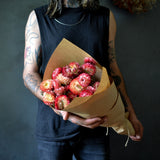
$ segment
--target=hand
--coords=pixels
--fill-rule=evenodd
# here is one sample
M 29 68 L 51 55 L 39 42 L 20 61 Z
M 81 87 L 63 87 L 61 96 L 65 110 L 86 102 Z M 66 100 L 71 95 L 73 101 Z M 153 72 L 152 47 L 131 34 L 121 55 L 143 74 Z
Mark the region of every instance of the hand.
M 98 117 L 90 118 L 86 119 L 78 116 L 74 114 L 64 111 L 57 110 L 53 109 L 57 114 L 62 116 L 64 120 L 68 120 L 75 124 L 85 127 L 93 129 L 99 126 L 108 120 L 107 119 L 106 117 Z
M 142 125 L 140 121 L 137 119 L 136 115 L 131 115 L 130 114 L 129 119 L 131 122 L 135 130 L 135 136 L 130 136 L 130 138 L 134 141 L 141 141 L 143 136 L 143 130 L 144 130 Z

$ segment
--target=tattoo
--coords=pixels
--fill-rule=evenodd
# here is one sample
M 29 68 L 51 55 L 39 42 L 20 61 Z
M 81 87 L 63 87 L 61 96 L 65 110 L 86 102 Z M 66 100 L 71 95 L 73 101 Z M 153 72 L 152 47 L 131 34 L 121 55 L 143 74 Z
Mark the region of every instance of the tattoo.
M 28 73 L 25 77 L 25 84 L 26 82 L 29 88 L 30 88 L 32 92 L 36 93 L 39 88 L 40 83 L 39 82 L 36 78 L 36 76 L 32 75 L 34 74 Z
M 37 47 L 36 46 L 37 41 L 40 37 L 37 26 L 38 26 L 38 23 L 35 15 L 33 11 L 30 15 L 29 19 L 26 26 L 25 34 L 26 47 L 24 56 L 25 62 L 24 67 L 26 67 L 26 65 L 30 64 L 34 64 L 36 63 L 38 67 L 39 68 L 40 68 L 41 62 L 41 45 Z M 32 46 L 35 46 L 35 48 L 34 50 Z M 34 31 L 35 29 L 35 33 Z
M 41 65 L 42 60 L 41 62 L 41 55 L 42 57 L 41 52 L 41 46 L 38 47 L 38 49 L 35 49 L 34 54 L 32 51 L 30 46 L 28 47 L 26 47 L 24 57 L 25 61 L 24 68 L 29 64 L 34 64 L 36 62 L 39 69 Z
M 82 0 L 65 0 L 64 3 L 65 6 L 68 7 L 75 8 L 80 6 L 80 1 Z
M 117 87 L 121 84 L 121 80 L 120 76 L 116 75 L 118 76 L 112 76 L 112 77 L 114 80 L 115 84 Z
M 119 87 L 122 81 L 121 77 L 115 73 L 117 72 L 113 70 L 112 65 L 113 62 L 116 62 L 116 58 L 115 49 L 113 41 L 109 41 L 108 48 L 109 63 L 110 67 L 109 70 L 110 68 L 110 72 L 112 77 L 119 92 L 123 103 L 125 108 L 125 113 L 127 110 L 127 108 L 128 106 L 124 96 L 123 95 L 121 91 L 120 87 Z
M 116 75 L 112 75 L 112 77 L 119 92 L 123 103 L 125 108 L 125 113 L 127 111 L 127 107 L 128 107 L 127 103 L 121 91 L 120 87 L 119 87 L 122 81 L 120 76 Z
M 34 60 L 34 58 L 33 54 L 31 50 L 31 47 L 26 47 L 25 52 L 24 59 L 25 57 L 25 66 L 28 64 L 33 64 Z
M 121 90 L 119 88 L 118 90 L 119 92 L 123 103 L 125 108 L 125 112 L 129 111 L 128 110 L 128 105 L 123 95 L 122 94 Z
M 29 20 L 26 27 L 26 34 L 25 32 L 26 37 L 26 41 L 30 42 L 30 44 L 34 44 L 35 40 L 39 38 L 39 34 L 38 34 L 35 32 L 31 32 L 31 28 L 32 29 L 37 26 L 38 23 L 37 20 L 33 14 L 33 11 L 30 16 Z
M 26 40 L 30 42 L 30 44 L 34 44 L 36 39 L 40 38 L 39 37 L 39 35 L 38 34 L 34 32 L 30 32 L 28 31 L 27 33 Z
M 110 41 L 108 46 L 109 46 L 108 50 L 109 58 L 109 62 L 110 64 L 116 60 L 115 49 L 113 45 L 113 41 Z
M 24 60 L 28 55 L 29 53 L 27 52 L 30 52 L 30 47 L 26 47 L 24 55 Z

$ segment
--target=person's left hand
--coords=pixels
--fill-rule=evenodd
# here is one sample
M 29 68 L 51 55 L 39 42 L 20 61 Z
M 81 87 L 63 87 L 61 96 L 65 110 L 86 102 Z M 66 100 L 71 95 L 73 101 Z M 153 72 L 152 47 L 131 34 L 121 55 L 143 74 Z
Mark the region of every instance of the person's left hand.
M 144 131 L 143 126 L 141 123 L 137 118 L 136 115 L 130 115 L 129 118 L 130 122 L 132 123 L 133 127 L 135 130 L 135 135 L 134 136 L 130 136 L 130 138 L 134 141 L 141 141 L 143 136 L 143 129 Z
M 55 110 L 57 109 L 51 108 L 55 111 L 54 112 L 63 117 L 63 120 L 68 120 L 77 125 L 78 125 L 88 128 L 93 129 L 99 126 L 105 122 L 107 121 L 107 117 L 106 116 L 102 117 L 97 117 L 87 118 L 83 118 L 79 116 L 72 113 L 70 113 L 65 111 L 59 110 Z

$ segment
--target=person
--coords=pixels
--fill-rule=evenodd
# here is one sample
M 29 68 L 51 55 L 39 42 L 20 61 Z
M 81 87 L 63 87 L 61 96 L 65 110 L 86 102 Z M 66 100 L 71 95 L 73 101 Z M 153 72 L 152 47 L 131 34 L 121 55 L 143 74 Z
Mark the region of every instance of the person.
M 90 159 L 103 160 L 109 159 L 109 136 L 106 136 L 106 131 L 105 127 L 100 127 L 100 125 L 107 121 L 107 117 L 97 117 L 86 119 L 64 111 L 59 111 L 52 109 L 44 104 L 42 101 L 43 97 L 40 90 L 40 86 L 46 66 L 52 53 L 62 39 L 65 38 L 72 42 L 84 50 L 96 59 L 99 63 L 107 68 L 111 77 L 115 80 L 115 83 L 121 95 L 126 108 L 130 113 L 129 119 L 133 125 L 136 133 L 135 136 L 130 136 L 131 139 L 135 141 L 141 141 L 143 134 L 143 127 L 136 115 L 131 102 L 126 92 L 124 81 L 116 60 L 115 53 L 116 22 L 113 13 L 108 8 L 100 6 L 98 0 L 51 0 L 49 5 L 45 5 L 35 9 L 30 14 L 26 25 L 25 32 L 24 66 L 23 74 L 24 84 L 38 99 L 38 109 L 36 127 L 36 133 L 39 156 L 40 160 L 62 160 L 64 159 L 71 160 L 73 155 L 80 160 L 86 160 Z

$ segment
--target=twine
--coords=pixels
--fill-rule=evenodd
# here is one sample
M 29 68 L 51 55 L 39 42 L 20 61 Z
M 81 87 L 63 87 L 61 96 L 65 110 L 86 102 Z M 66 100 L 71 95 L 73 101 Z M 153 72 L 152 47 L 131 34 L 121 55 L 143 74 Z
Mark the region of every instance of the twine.
M 127 147 L 129 141 L 130 135 L 128 128 L 127 129 L 128 133 L 128 137 L 125 144 L 125 147 Z
M 109 132 L 109 128 L 107 126 L 106 128 L 106 136 L 108 136 Z

